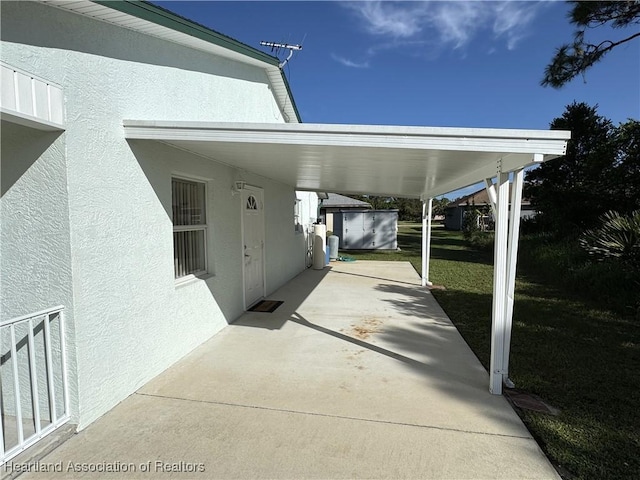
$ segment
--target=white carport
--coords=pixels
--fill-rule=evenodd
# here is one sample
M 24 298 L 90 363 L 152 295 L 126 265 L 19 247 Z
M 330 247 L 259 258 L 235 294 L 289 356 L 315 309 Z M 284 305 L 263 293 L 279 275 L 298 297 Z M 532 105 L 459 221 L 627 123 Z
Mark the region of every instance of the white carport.
M 243 170 L 249 171 L 293 186 L 299 190 L 324 191 L 359 194 L 371 194 L 418 198 L 425 202 L 423 210 L 423 285 L 428 283 L 428 264 L 430 241 L 431 201 L 434 197 L 486 180 L 496 219 L 490 379 L 490 392 L 501 395 L 503 382 L 508 382 L 508 365 L 519 230 L 520 206 L 524 168 L 563 155 L 571 133 L 566 131 L 423 127 L 353 125 L 216 123 L 125 120 L 124 124 L 125 138 L 137 141 L 159 141 Z M 510 201 L 509 196 L 510 176 L 514 184 Z

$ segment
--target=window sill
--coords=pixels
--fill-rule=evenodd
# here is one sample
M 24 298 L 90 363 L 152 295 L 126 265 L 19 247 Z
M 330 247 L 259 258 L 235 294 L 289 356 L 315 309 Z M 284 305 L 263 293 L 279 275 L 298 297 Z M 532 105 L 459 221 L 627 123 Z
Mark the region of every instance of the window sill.
M 202 281 L 205 281 L 213 277 L 214 275 L 210 273 L 203 273 L 198 275 L 188 275 L 175 280 L 175 288 L 178 289 L 188 285 Z

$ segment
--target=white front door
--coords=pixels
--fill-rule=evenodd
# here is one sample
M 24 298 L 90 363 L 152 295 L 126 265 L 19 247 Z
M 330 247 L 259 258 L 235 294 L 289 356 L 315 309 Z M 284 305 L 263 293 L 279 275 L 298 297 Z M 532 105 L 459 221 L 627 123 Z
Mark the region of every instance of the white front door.
M 244 290 L 245 308 L 249 308 L 264 296 L 264 205 L 262 189 L 248 186 L 242 190 L 243 237 L 244 273 Z

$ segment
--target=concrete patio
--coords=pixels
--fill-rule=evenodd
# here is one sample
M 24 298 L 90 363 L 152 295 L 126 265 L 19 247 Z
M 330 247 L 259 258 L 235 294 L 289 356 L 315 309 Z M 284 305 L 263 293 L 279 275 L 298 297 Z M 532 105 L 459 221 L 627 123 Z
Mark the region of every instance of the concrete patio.
M 507 478 L 560 478 L 504 397 L 488 394 L 488 374 L 428 291 L 419 286 L 420 278 L 408 262 L 336 262 L 323 271 L 308 270 L 268 298 L 285 302 L 273 313 L 248 313 L 44 458 L 41 463 L 61 465 L 62 473 L 27 473 L 20 478 L 216 478 Z M 120 470 L 113 473 L 79 471 L 97 468 Z

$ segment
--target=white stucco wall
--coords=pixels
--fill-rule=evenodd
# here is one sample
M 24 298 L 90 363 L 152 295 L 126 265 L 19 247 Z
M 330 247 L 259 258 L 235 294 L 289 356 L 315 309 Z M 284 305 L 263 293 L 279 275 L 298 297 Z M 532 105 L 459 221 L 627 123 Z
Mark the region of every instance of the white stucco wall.
M 302 249 L 300 254 L 303 263 L 306 267 L 307 259 L 306 255 L 307 253 L 308 241 L 312 241 L 308 237 L 312 231 L 313 223 L 317 222 L 318 212 L 318 205 L 319 201 L 318 196 L 315 192 L 297 191 L 296 196 L 300 204 L 299 212 L 301 216 L 299 220 L 303 226 L 303 231 L 300 235 L 302 243 Z
M 314 192 L 310 192 L 298 191 L 296 193 L 297 197 L 301 202 L 301 207 L 300 209 L 302 218 L 300 219 L 304 225 L 313 223 L 317 220 L 318 214 L 318 195 Z
M 45 132 L 3 121 L 0 126 L 0 177 L 1 181 L 0 220 L 0 320 L 8 320 L 60 305 L 65 305 L 66 328 L 68 332 L 69 371 L 76 372 L 71 269 L 70 234 L 65 157 L 65 134 Z M 23 393 L 22 404 L 24 416 L 30 418 L 31 414 L 30 388 L 26 346 L 18 349 L 20 388 Z M 4 397 L 3 410 L 11 415 L 14 411 L 12 362 L 7 362 L 0 367 Z M 77 408 L 77 385 L 75 375 L 71 375 L 70 389 L 73 408 Z M 19 344 L 25 339 L 28 326 L 22 323 L 16 330 L 16 340 Z M 46 391 L 41 389 L 41 411 L 44 419 L 48 410 Z M 62 403 L 60 378 L 55 374 L 58 405 Z M 3 332 L 2 355 L 9 350 L 9 335 Z M 43 362 L 42 349 L 36 348 L 36 359 Z M 36 333 L 36 346 L 42 346 L 41 334 Z M 43 386 L 45 371 L 42 367 L 38 372 Z M 40 323 L 34 320 L 34 327 Z
M 2 60 L 61 85 L 64 90 L 67 124 L 65 137 L 68 208 L 67 244 L 72 253 L 61 282 L 68 284 L 72 275 L 73 298 L 62 299 L 72 305 L 76 328 L 77 390 L 74 420 L 84 427 L 242 313 L 241 233 L 239 196 L 231 196 L 231 183 L 238 175 L 232 168 L 157 143 L 124 141 L 122 119 L 272 122 L 283 122 L 264 71 L 43 5 L 26 2 L 11 2 L 2 4 Z M 170 187 L 172 174 L 194 176 L 208 181 L 210 278 L 176 287 L 173 276 L 173 258 Z M 303 247 L 292 226 L 294 188 L 243 172 L 246 182 L 265 188 L 267 292 L 274 290 L 301 270 L 301 262 L 290 261 L 290 252 Z

